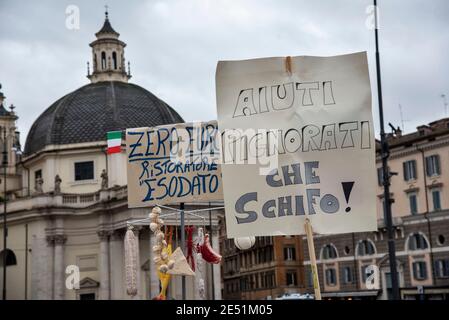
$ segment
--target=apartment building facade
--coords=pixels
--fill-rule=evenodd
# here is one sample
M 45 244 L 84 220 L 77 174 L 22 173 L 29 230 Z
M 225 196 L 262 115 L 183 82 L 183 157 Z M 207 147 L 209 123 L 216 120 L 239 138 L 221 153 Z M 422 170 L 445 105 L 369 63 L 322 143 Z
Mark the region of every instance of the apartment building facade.
M 449 118 L 445 118 L 417 128 L 416 132 L 404 135 L 398 130 L 388 136 L 390 148 L 389 168 L 391 179 L 390 195 L 392 200 L 392 209 L 397 262 L 401 297 L 405 299 L 449 299 Z M 383 207 L 384 201 L 383 196 L 381 160 L 378 153 L 377 162 L 378 178 L 377 201 L 378 228 L 375 232 L 320 236 L 315 237 L 320 285 L 323 298 L 354 299 L 387 299 L 391 292 L 391 284 L 387 240 Z M 304 261 L 306 277 L 306 291 L 313 292 L 310 270 L 310 261 Z M 308 259 L 307 246 L 304 255 Z
M 220 233 L 220 251 L 223 257 L 223 261 L 221 265 L 222 283 L 222 295 L 223 299 L 251 300 L 268 299 L 273 299 L 286 293 L 299 293 L 304 291 L 305 276 L 303 262 L 303 247 L 301 237 L 295 236 L 256 237 L 256 242 L 254 246 L 247 250 L 239 250 L 234 244 L 233 239 L 227 239 L 226 234 L 225 223 L 222 223 Z

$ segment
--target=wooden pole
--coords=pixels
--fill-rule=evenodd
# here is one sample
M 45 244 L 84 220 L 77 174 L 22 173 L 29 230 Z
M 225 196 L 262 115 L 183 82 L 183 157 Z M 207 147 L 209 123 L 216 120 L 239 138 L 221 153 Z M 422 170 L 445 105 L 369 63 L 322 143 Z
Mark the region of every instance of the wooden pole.
M 180 214 L 181 226 L 180 224 L 181 232 L 181 250 L 183 251 L 184 255 L 186 255 L 185 238 L 185 213 L 184 211 L 185 207 L 183 202 L 181 203 L 180 204 Z M 182 300 L 186 300 L 186 280 L 184 275 L 183 274 L 181 279 L 182 289 Z
M 309 255 L 310 263 L 312 272 L 314 292 L 315 296 L 315 300 L 322 300 L 321 298 L 321 294 L 318 274 L 316 258 L 315 251 L 313 236 L 312 226 L 309 219 L 307 217 L 305 220 L 304 226 L 307 238 L 307 240 Z

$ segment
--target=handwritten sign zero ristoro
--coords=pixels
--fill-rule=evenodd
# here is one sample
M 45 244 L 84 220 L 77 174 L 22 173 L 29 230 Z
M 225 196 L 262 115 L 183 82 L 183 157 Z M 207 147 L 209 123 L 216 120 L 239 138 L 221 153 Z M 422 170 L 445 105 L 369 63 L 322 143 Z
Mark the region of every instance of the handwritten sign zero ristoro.
M 228 237 L 304 234 L 304 218 L 308 216 L 315 232 L 325 234 L 371 231 L 376 229 L 376 196 L 375 145 L 371 107 L 371 95 L 366 52 L 330 57 L 299 56 L 291 58 L 291 69 L 286 71 L 286 58 L 268 58 L 240 61 L 219 61 L 216 73 L 216 86 L 218 122 L 222 137 L 222 173 Z
M 216 137 L 218 131 L 216 121 L 200 123 L 182 123 L 153 127 L 126 129 L 127 158 L 128 207 L 140 207 L 196 201 L 214 201 L 223 199 L 222 191 L 221 172 L 219 164 L 219 148 Z

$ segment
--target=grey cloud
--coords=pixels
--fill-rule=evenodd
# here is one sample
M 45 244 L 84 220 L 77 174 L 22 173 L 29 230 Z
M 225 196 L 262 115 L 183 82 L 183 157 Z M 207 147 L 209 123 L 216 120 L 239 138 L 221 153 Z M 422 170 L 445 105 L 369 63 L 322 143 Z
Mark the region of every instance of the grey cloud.
M 238 1 L 220 0 L 122 1 L 108 0 L 111 23 L 127 44 L 126 57 L 131 61 L 132 81 L 146 88 L 177 109 L 186 120 L 207 120 L 216 118 L 214 77 L 217 60 L 244 59 L 269 56 L 304 55 L 326 56 L 368 50 L 373 94 L 373 108 L 377 126 L 377 108 L 374 54 L 374 34 L 365 25 L 367 18 L 366 9 L 372 1 L 359 0 L 295 1 L 258 0 Z M 0 4 L 0 78 L 8 102 L 16 104 L 23 141 L 33 121 L 53 102 L 65 94 L 87 83 L 86 74 L 86 62 L 90 60 L 90 44 L 103 22 L 103 3 L 84 0 L 58 1 L 24 1 L 2 0 Z M 440 93 L 449 94 L 449 61 L 446 56 L 449 51 L 449 2 L 442 0 L 421 1 L 417 0 L 379 0 L 381 24 L 381 59 L 386 121 L 400 125 L 398 104 L 402 103 L 406 130 L 411 132 L 416 126 L 444 116 Z M 65 9 L 72 3 L 80 8 L 81 30 L 68 30 L 65 26 Z

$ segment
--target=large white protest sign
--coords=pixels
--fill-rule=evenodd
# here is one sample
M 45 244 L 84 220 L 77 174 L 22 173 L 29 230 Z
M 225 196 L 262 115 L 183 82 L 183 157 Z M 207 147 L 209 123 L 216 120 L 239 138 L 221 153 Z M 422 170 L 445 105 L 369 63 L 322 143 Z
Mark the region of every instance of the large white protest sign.
M 371 108 L 371 95 L 366 52 L 332 57 L 292 57 L 286 69 L 286 58 L 270 58 L 241 61 L 222 61 L 218 63 L 216 77 L 218 123 L 222 136 L 222 173 L 228 237 L 304 234 L 304 217 L 309 218 L 315 232 L 325 234 L 368 231 L 376 230 L 376 199 L 375 144 Z
M 138 207 L 196 201 L 211 201 L 223 199 L 220 167 L 218 163 L 219 151 L 218 141 L 215 137 L 217 133 L 217 121 L 200 123 L 183 123 L 147 128 L 139 128 L 127 129 L 126 134 L 127 156 L 128 207 Z

